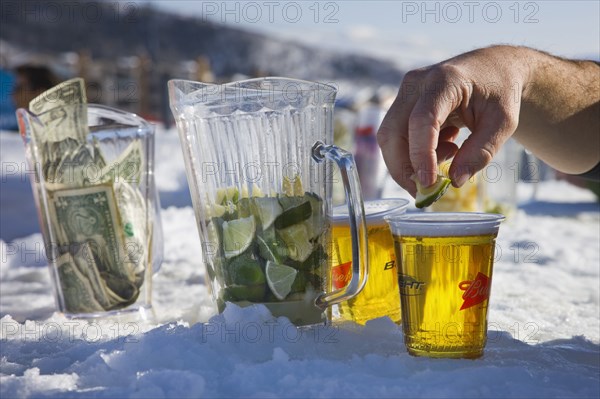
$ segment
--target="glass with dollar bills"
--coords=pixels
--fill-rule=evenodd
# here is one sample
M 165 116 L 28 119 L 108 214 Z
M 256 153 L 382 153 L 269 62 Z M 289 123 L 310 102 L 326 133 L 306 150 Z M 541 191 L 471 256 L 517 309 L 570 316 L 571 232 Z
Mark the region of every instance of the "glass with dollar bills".
M 136 312 L 143 318 L 151 317 L 151 277 L 162 261 L 162 231 L 159 213 L 160 207 L 153 177 L 154 127 L 138 116 L 99 105 L 87 104 L 83 79 L 72 79 L 52 88 L 30 102 L 29 110 L 21 109 L 17 111 L 20 132 L 24 140 L 33 191 L 59 311 L 69 317 L 101 317 Z

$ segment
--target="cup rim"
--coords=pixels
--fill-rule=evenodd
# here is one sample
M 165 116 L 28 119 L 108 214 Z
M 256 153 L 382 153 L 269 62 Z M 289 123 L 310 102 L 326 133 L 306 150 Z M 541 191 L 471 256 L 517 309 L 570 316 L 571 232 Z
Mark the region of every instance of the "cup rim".
M 223 83 L 211 83 L 178 78 L 170 79 L 168 82 L 169 87 L 175 88 L 178 84 L 187 84 L 196 88 L 196 89 L 218 87 L 241 90 L 261 92 L 265 90 L 270 90 L 276 92 L 281 92 L 286 89 L 277 87 L 261 88 L 259 84 L 273 82 L 280 83 L 292 83 L 302 85 L 302 89 L 307 91 L 322 90 L 329 92 L 337 92 L 338 89 L 333 84 L 287 77 L 275 76 L 268 76 L 266 77 L 253 78 Z
M 136 128 L 138 132 L 143 132 L 143 135 L 151 136 L 155 134 L 155 125 L 142 117 L 138 114 L 105 105 L 93 103 L 79 103 L 55 107 L 38 114 L 33 113 L 27 108 L 18 108 L 16 111 L 17 118 L 19 125 L 19 131 L 23 139 L 26 144 L 35 139 L 34 135 L 31 134 L 31 129 L 27 126 L 32 123 L 43 125 L 43 121 L 39 118 L 44 115 L 49 114 L 59 108 L 67 108 L 80 107 L 85 108 L 88 119 L 87 124 L 90 134 L 97 134 L 101 127 L 107 125 L 95 125 L 90 123 L 89 117 L 102 113 L 113 116 L 121 121 L 120 123 L 129 123 L 132 125 L 126 126 L 121 126 L 117 123 L 112 127 L 121 127 Z
M 443 237 L 450 236 L 461 236 L 495 234 L 498 232 L 500 224 L 505 218 L 503 214 L 478 212 L 433 212 L 431 213 L 415 213 L 400 215 L 389 216 L 384 218 L 390 227 L 393 234 L 403 236 Z
M 294 104 L 306 96 L 297 96 L 297 92 L 305 93 L 314 99 L 319 99 L 315 103 L 334 104 L 337 88 L 331 84 L 291 78 L 272 76 L 234 81 L 220 84 L 216 83 L 209 83 L 183 79 L 172 79 L 168 81 L 169 103 L 175 117 L 186 107 L 200 105 L 207 109 L 219 109 L 223 107 L 230 107 L 243 104 L 258 104 L 268 108 L 275 104 L 283 102 L 289 105 Z M 290 90 L 290 86 L 296 88 L 296 90 Z M 234 111 L 228 110 L 226 115 Z
M 88 115 L 100 111 L 108 112 L 130 120 L 140 126 L 152 128 L 152 124 L 147 120 L 135 113 L 97 103 L 80 103 L 76 104 L 71 104 L 55 107 L 38 114 L 33 113 L 27 108 L 20 108 L 16 110 L 17 113 L 28 114 L 29 116 L 39 120 L 41 116 L 54 112 L 58 108 L 64 108 L 85 107 L 88 112 Z
M 375 200 L 363 201 L 365 213 L 365 217 L 367 221 L 379 220 L 383 221 L 388 217 L 393 217 L 394 214 L 404 212 L 411 201 L 401 198 L 386 198 L 384 199 L 379 199 Z M 340 222 L 348 220 L 349 214 L 347 205 L 345 204 L 333 207 L 331 217 L 333 222 Z
M 419 213 L 413 213 L 398 215 L 385 216 L 386 221 L 392 223 L 396 222 L 406 224 L 439 225 L 446 225 L 449 223 L 463 225 L 469 225 L 484 224 L 492 222 L 501 222 L 505 220 L 505 215 L 497 213 L 475 212 L 423 212 Z

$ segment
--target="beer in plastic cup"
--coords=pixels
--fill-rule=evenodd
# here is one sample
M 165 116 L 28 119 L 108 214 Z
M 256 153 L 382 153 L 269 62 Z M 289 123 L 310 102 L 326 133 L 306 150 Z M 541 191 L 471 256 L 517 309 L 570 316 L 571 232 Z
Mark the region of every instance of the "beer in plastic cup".
M 499 214 L 471 213 L 423 213 L 386 218 L 391 227 L 397 256 L 400 261 L 399 281 L 402 307 L 404 340 L 409 353 L 418 356 L 460 358 L 475 358 L 481 356 L 486 342 L 487 324 L 487 311 L 491 285 L 495 240 L 503 216 Z
M 383 199 L 381 200 L 366 201 L 364 205 L 367 225 L 369 264 L 369 273 L 366 285 L 360 293 L 355 297 L 338 305 L 338 312 L 334 312 L 333 321 L 350 320 L 363 325 L 369 320 L 387 316 L 396 323 L 400 323 L 401 319 L 398 283 L 398 269 L 394 249 L 394 244 L 389 225 L 385 222 L 384 217 L 404 213 L 409 201 L 402 199 Z M 347 206 L 335 207 L 333 213 L 332 252 L 332 262 L 331 283 L 335 289 L 341 288 L 348 284 L 351 277 L 352 251 L 351 238 Z

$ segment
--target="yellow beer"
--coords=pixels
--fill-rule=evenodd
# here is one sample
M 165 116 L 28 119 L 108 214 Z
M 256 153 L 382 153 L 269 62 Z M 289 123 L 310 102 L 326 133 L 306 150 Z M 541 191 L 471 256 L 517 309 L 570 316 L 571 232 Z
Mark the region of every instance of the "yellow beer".
M 365 202 L 365 211 L 367 223 L 369 262 L 369 270 L 368 279 L 362 291 L 354 298 L 338 305 L 339 315 L 335 315 L 334 320 L 350 320 L 360 324 L 365 324 L 368 320 L 386 316 L 396 323 L 400 323 L 401 319 L 400 306 L 400 298 L 398 286 L 398 267 L 394 250 L 394 241 L 389 227 L 383 218 L 389 215 L 403 213 L 407 205 L 407 201 L 399 199 L 389 199 Z M 332 256 L 331 289 L 337 289 L 345 287 L 349 282 L 351 277 L 352 255 L 351 234 L 346 210 L 337 207 L 334 211 L 334 218 L 332 234 Z
M 481 356 L 486 342 L 488 301 L 490 293 L 495 240 L 501 215 L 469 213 L 457 214 L 434 213 L 415 215 L 404 222 L 398 219 L 391 221 L 396 253 L 401 255 L 399 281 L 402 307 L 404 339 L 409 353 L 414 355 L 436 357 L 461 357 L 472 358 Z M 414 221 L 420 217 L 422 224 Z

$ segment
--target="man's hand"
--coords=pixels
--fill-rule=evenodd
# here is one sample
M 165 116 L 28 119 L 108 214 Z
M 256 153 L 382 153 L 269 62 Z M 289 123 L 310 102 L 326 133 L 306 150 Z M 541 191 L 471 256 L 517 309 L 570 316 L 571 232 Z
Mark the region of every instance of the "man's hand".
M 528 78 L 528 67 L 521 54 L 525 49 L 509 47 L 495 47 L 470 52 L 429 67 L 408 72 L 401 85 L 398 95 L 386 116 L 378 132 L 378 141 L 391 176 L 414 196 L 417 188 L 410 178 L 414 172 L 423 186 L 431 186 L 436 180 L 438 163 L 454 157 L 449 173 L 454 186 L 460 187 L 475 173 L 487 165 L 502 145 L 514 132 L 518 123 L 522 89 Z M 454 142 L 461 127 L 468 127 L 472 133 L 459 149 Z

